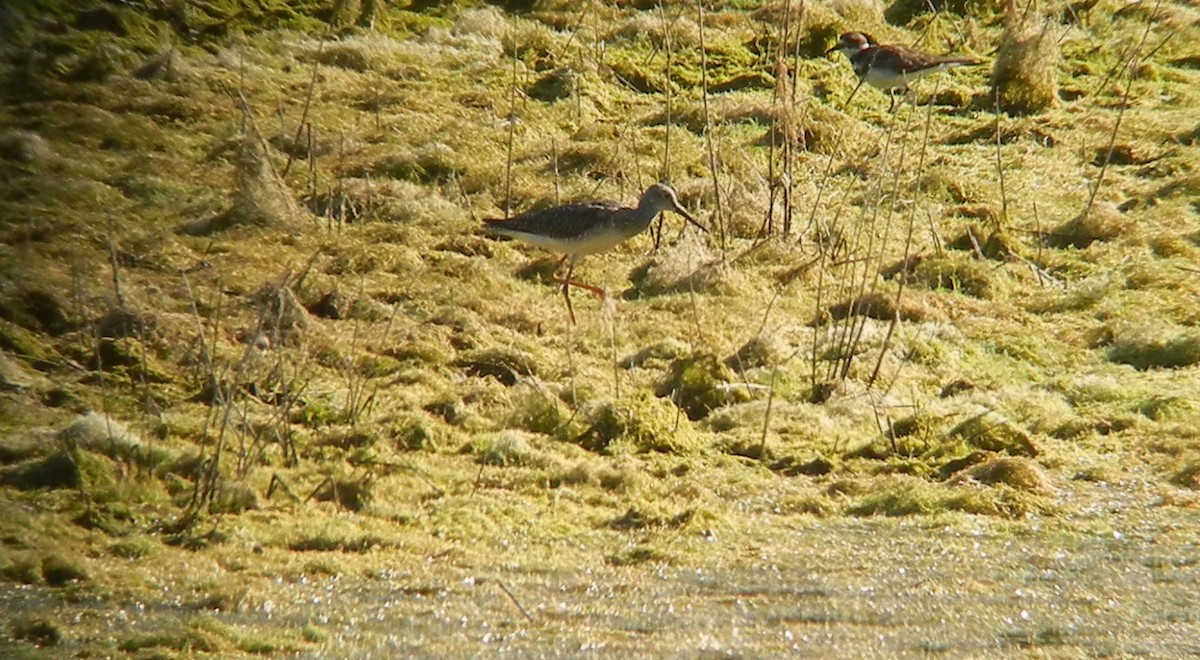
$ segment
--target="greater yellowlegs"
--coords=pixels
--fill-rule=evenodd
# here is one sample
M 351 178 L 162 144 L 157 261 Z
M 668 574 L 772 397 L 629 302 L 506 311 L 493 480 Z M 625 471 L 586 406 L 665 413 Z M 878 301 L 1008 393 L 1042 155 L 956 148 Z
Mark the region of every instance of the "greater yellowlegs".
M 891 97 L 890 113 L 895 104 L 895 92 L 907 93 L 909 83 L 929 73 L 955 67 L 981 64 L 983 62 L 974 58 L 950 56 L 937 56 L 902 45 L 882 45 L 869 35 L 862 32 L 848 32 L 841 35 L 837 44 L 825 53 L 845 52 L 859 78 L 859 84 L 847 99 L 847 104 L 864 82 L 889 93 Z
M 553 278 L 561 284 L 571 321 L 576 323 L 569 294 L 569 286 L 576 286 L 586 289 L 602 298 L 606 295 L 603 289 L 571 280 L 575 264 L 584 256 L 604 252 L 646 229 L 658 213 L 669 210 L 675 212 L 703 231 L 708 231 L 681 206 L 674 190 L 666 184 L 656 183 L 644 192 L 636 207 L 626 207 L 615 201 L 581 202 L 527 213 L 507 219 L 486 219 L 485 229 L 492 234 L 508 236 L 551 251 L 565 254 L 556 268 L 556 273 L 563 263 L 568 263 L 566 278 Z

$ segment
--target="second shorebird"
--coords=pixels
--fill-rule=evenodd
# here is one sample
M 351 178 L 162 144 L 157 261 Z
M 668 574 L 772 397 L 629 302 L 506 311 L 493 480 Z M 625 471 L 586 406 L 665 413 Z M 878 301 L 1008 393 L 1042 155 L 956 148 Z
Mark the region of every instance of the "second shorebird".
M 574 267 L 582 256 L 604 252 L 645 230 L 657 214 L 663 211 L 673 211 L 701 230 L 708 231 L 680 205 L 675 190 L 665 184 L 655 183 L 644 192 L 636 207 L 626 207 L 614 201 L 581 202 L 527 213 L 507 219 L 486 219 L 485 230 L 493 234 L 511 237 L 554 252 L 565 253 L 556 270 L 566 261 L 568 268 L 565 278 L 555 277 L 555 281 L 561 283 L 571 322 L 576 323 L 569 294 L 569 286 L 576 286 L 586 289 L 603 298 L 606 294 L 601 288 L 571 280 Z
M 895 92 L 907 93 L 909 83 L 929 73 L 956 67 L 982 64 L 981 60 L 965 57 L 932 55 L 903 45 L 880 44 L 868 34 L 861 32 L 848 32 L 841 35 L 837 44 L 825 53 L 845 52 L 860 81 L 847 100 L 847 104 L 864 82 L 889 93 L 891 97 L 889 112 L 895 107 Z

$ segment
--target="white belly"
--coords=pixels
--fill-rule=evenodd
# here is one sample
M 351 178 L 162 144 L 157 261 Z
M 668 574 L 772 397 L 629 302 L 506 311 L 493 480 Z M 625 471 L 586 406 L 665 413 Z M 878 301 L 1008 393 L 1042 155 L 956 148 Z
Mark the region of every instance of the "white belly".
M 535 246 L 554 252 L 566 254 L 575 258 L 607 251 L 629 238 L 614 232 L 601 232 L 583 237 L 578 239 L 566 240 L 530 233 L 511 231 L 505 231 L 508 235 Z
M 954 64 L 942 64 L 929 68 L 901 74 L 894 74 L 876 67 L 871 67 L 864 78 L 865 82 L 881 90 L 906 89 L 910 83 L 928 74 L 950 68 Z

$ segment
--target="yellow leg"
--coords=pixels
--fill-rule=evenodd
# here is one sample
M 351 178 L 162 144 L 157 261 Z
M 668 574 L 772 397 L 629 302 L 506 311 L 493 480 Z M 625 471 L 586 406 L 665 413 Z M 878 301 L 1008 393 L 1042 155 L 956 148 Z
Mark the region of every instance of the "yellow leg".
M 572 325 L 576 323 L 576 319 L 573 310 L 573 306 L 569 294 L 569 286 L 575 286 L 589 291 L 604 300 L 607 296 L 606 292 L 601 288 L 581 282 L 576 282 L 571 279 L 573 272 L 575 261 L 571 259 L 565 278 L 553 277 L 554 281 L 563 285 L 562 290 Z M 566 262 L 570 255 L 563 258 L 558 267 L 561 268 L 562 263 Z

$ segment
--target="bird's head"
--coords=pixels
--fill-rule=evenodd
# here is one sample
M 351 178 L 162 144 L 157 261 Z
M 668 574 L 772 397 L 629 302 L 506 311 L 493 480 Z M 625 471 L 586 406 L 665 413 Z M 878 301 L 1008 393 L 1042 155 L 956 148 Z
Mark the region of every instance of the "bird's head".
M 825 53 L 827 55 L 834 52 L 843 52 L 848 56 L 852 56 L 860 52 L 878 44 L 870 35 L 862 32 L 853 31 L 842 34 L 836 44 Z
M 653 209 L 656 213 L 662 211 L 673 211 L 701 230 L 707 232 L 707 230 L 682 207 L 673 188 L 664 183 L 655 183 L 644 192 L 639 202 L 639 207 L 643 209 Z

